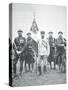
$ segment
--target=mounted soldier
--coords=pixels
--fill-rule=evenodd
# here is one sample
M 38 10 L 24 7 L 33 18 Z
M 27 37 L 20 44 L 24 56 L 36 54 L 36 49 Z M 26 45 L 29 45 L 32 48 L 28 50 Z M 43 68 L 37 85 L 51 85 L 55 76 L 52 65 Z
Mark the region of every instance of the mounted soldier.
M 32 72 L 30 67 L 32 67 L 32 71 L 33 70 L 35 59 L 34 61 L 34 56 L 33 43 L 34 40 L 32 39 L 31 34 L 29 31 L 27 34 L 26 44 L 25 57 L 25 69 L 27 73 L 27 66 L 26 65 L 28 64 L 29 71 L 31 71 Z
M 52 69 L 52 62 L 54 62 L 54 70 L 55 68 L 55 60 L 54 56 L 55 52 L 55 38 L 53 36 L 53 32 L 49 32 L 48 35 L 49 33 L 48 42 L 49 40 L 50 49 L 50 53 L 48 59 L 48 60 L 50 64 L 50 69 Z
M 60 30 L 60 32 L 58 32 L 58 37 L 56 41 L 57 54 L 56 65 L 57 63 L 59 67 L 59 71 L 61 67 L 64 60 L 65 49 L 66 43 L 64 37 L 63 39 L 63 34 Z
M 21 30 L 19 30 L 18 33 L 18 37 L 17 37 L 14 39 L 13 48 L 15 52 L 15 57 L 13 61 L 13 68 L 14 76 L 16 77 L 17 76 L 16 73 L 16 65 L 19 59 L 20 61 L 20 70 L 19 75 L 22 75 L 23 66 L 24 56 L 25 54 L 24 53 L 26 44 L 26 40 L 25 39 L 22 35 L 23 31 Z
M 38 58 L 39 56 L 38 63 L 38 71 L 40 76 L 42 73 L 42 72 L 45 73 L 46 72 L 47 60 L 48 57 L 50 52 L 49 44 L 47 39 L 45 39 L 45 32 L 43 31 L 41 31 L 41 38 L 42 39 L 38 40 Z M 43 63 L 43 71 L 41 69 L 42 61 Z

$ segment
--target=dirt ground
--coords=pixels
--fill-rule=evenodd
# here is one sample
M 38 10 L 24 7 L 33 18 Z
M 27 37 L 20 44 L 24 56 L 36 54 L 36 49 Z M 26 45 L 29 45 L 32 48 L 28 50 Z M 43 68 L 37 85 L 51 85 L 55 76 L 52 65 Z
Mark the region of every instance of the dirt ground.
M 57 71 L 59 70 L 53 70 L 55 69 L 50 70 L 49 65 L 47 67 L 47 71 L 44 75 L 43 72 L 41 76 L 38 76 L 38 73 L 35 72 L 35 69 L 33 72 L 29 72 L 25 73 L 25 72 L 22 73 L 22 77 L 18 78 L 19 79 L 14 79 L 13 82 L 13 86 L 31 86 L 44 85 L 51 85 L 55 84 L 53 85 L 58 84 L 65 84 L 66 82 L 66 73 L 61 73 Z M 18 71 L 19 69 L 19 62 L 17 65 Z

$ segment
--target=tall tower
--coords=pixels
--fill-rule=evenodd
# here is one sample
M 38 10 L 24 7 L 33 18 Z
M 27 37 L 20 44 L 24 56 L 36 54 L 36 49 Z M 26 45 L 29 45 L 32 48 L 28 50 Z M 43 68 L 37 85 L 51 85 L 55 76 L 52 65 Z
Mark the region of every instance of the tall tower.
M 39 30 L 37 25 L 35 15 L 35 11 L 33 14 L 33 20 L 32 25 L 30 29 L 33 33 L 37 33 Z

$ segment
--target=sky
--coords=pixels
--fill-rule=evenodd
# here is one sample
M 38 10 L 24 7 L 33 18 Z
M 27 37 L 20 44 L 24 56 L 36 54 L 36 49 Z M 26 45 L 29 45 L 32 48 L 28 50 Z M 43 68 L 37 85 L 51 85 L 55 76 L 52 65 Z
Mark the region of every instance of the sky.
M 48 37 L 48 32 L 51 31 L 53 32 L 53 36 L 57 38 L 58 36 L 58 32 L 61 31 L 63 32 L 63 36 L 66 37 L 66 7 L 64 6 L 46 5 L 32 4 L 30 4 L 14 3 L 12 7 L 12 31 L 13 41 L 16 36 L 17 38 L 17 32 L 20 28 L 23 32 L 23 36 L 26 37 L 27 37 L 26 34 L 28 32 L 30 32 L 30 28 L 32 24 L 34 17 L 34 11 L 35 13 L 35 17 L 37 25 L 39 29 L 39 32 L 36 34 L 35 34 L 31 32 L 32 34 L 32 39 L 33 37 L 36 41 L 40 36 L 40 31 L 43 31 L 41 30 L 45 31 L 45 37 Z

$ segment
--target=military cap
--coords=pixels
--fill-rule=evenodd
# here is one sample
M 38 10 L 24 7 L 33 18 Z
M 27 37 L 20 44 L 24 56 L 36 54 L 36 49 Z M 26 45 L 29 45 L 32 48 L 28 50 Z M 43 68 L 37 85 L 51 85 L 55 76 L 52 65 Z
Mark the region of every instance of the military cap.
M 23 31 L 21 30 L 19 30 L 17 31 L 23 33 Z
M 27 35 L 31 35 L 30 31 L 29 33 L 28 31 Z
M 45 34 L 45 31 L 42 31 L 39 33 L 44 34 Z
M 49 32 L 48 34 L 53 34 L 53 32 Z
M 63 34 L 63 32 L 59 31 L 58 34 L 60 33 Z

